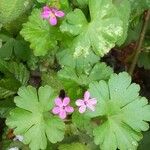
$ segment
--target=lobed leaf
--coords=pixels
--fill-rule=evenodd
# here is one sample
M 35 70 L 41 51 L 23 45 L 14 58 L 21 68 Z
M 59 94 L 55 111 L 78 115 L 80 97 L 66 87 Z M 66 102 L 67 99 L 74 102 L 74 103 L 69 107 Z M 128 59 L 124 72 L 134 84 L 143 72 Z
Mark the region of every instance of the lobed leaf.
M 94 113 L 87 112 L 86 115 L 92 118 L 96 117 L 100 117 L 101 119 L 101 124 L 96 127 L 93 132 L 95 144 L 100 145 L 101 150 L 108 150 L 125 149 L 123 150 L 132 149 L 136 149 L 138 145 L 138 142 L 142 137 L 141 131 L 145 131 L 148 130 L 149 126 L 147 122 L 148 121 L 150 121 L 150 105 L 148 105 L 148 100 L 144 97 L 140 97 L 139 95 L 139 91 L 140 89 L 138 85 L 133 83 L 131 85 L 131 78 L 126 72 L 122 72 L 124 73 L 110 75 L 112 76 L 110 78 L 108 82 L 108 84 L 106 81 L 94 82 L 89 85 L 89 90 L 92 96 L 96 98 L 97 99 L 97 103 L 96 110 Z
M 54 104 L 55 93 L 54 93 L 53 89 L 49 86 L 40 87 L 38 91 L 38 93 L 35 88 L 34 88 L 30 86 L 27 87 L 23 87 L 19 89 L 17 98 L 16 96 L 15 98 L 15 102 L 17 107 L 10 112 L 10 116 L 7 118 L 6 123 L 10 128 L 14 128 L 14 133 L 17 135 L 23 135 L 24 139 L 23 143 L 25 144 L 29 144 L 30 149 L 33 150 L 46 149 L 47 143 L 47 138 L 51 143 L 55 143 L 62 140 L 64 136 L 65 125 L 62 120 L 57 117 L 54 116 L 49 112 L 52 108 Z
M 67 33 L 71 34 L 74 38 L 73 43 L 74 57 L 78 57 L 82 55 L 86 56 L 90 55 L 91 47 L 94 52 L 98 55 L 102 57 L 103 56 L 110 51 L 110 49 L 114 47 L 116 43 L 120 41 L 121 44 L 124 40 L 126 38 L 122 36 L 127 30 L 128 29 L 124 29 L 124 23 L 127 24 L 127 19 L 129 15 L 130 11 L 126 10 L 126 19 L 122 20 L 120 13 L 122 13 L 122 11 L 120 12 L 112 2 L 113 1 L 105 0 L 89 0 L 90 21 L 89 23 L 81 10 L 79 9 L 75 9 L 74 11 L 67 14 L 66 19 L 60 27 L 61 31 Z
M 29 21 L 23 25 L 23 27 L 20 33 L 24 37 L 26 41 L 30 42 L 31 46 L 30 44 L 31 49 L 33 49 L 35 55 L 38 56 L 43 56 L 48 53 L 47 52 L 53 48 L 57 45 L 57 41 L 59 33 L 59 30 L 55 27 L 51 26 L 47 20 L 43 20 L 41 16 L 41 10 L 37 9 L 34 9 L 32 12 L 31 16 L 29 17 Z

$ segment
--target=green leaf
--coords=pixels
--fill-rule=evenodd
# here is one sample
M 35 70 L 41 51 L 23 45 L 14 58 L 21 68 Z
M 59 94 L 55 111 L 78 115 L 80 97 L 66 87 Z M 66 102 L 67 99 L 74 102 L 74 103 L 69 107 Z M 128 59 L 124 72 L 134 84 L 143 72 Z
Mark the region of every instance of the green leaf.
M 0 3 L 0 22 L 4 24 L 8 23 L 14 20 L 24 13 L 24 12 L 30 8 L 31 8 L 32 1 L 30 0 L 1 0 Z
M 79 9 L 75 9 L 74 11 L 67 14 L 66 19 L 60 27 L 61 31 L 64 32 L 68 33 L 74 36 L 73 45 L 74 53 L 74 57 L 78 57 L 81 55 L 86 56 L 90 55 L 89 51 L 93 50 L 97 55 L 103 56 L 110 51 L 110 49 L 114 47 L 117 42 L 121 40 L 124 33 L 124 27 L 125 19 L 124 22 L 120 18 L 121 15 L 118 15 L 121 13 L 112 2 L 113 1 L 107 0 L 89 0 L 89 8 L 91 20 L 88 22 L 82 11 Z M 130 12 L 126 11 L 127 15 L 128 14 Z
M 123 44 L 127 37 L 129 23 L 130 15 L 131 10 L 129 1 L 127 0 L 114 0 L 113 2 L 117 9 L 120 18 L 123 22 L 123 34 L 121 38 L 117 43 L 117 45 L 119 45 Z
M 62 67 L 65 66 L 71 67 L 77 69 L 78 71 L 78 72 L 82 70 L 88 71 L 95 63 L 99 62 L 100 58 L 97 56 L 91 51 L 90 50 L 90 55 L 89 55 L 86 57 L 81 56 L 77 58 L 73 57 L 73 52 L 69 49 L 65 49 L 67 50 L 59 51 L 61 52 L 57 53 L 57 57 L 59 62 Z
M 19 82 L 16 81 L 16 80 L 9 78 L 7 79 L 1 79 L 0 82 L 0 99 L 3 99 L 11 96 L 15 94 L 16 94 L 17 90 L 20 86 Z
M 15 63 L 17 62 L 8 62 L 1 59 L 0 60 L 0 72 L 4 73 L 5 75 L 17 80 L 19 82 L 20 82 L 21 85 L 26 85 L 29 78 L 29 73 L 25 66 L 24 65 L 20 63 L 20 64 Z
M 14 52 L 16 57 L 24 61 L 28 60 L 30 55 L 31 50 L 30 50 L 28 45 L 25 41 L 21 40 L 15 40 L 14 45 Z
M 149 103 L 145 97 L 140 97 L 139 94 L 139 89 L 140 91 L 139 85 L 138 85 L 134 83 L 131 84 L 131 78 L 126 72 L 122 72 L 124 73 L 110 75 L 112 76 L 110 78 L 108 82 L 108 83 L 104 81 L 96 82 L 91 83 L 89 86 L 89 90 L 91 94 L 91 96 L 96 98 L 97 100 L 96 111 L 92 113 L 87 111 L 86 115 L 92 118 L 95 117 L 100 117 L 101 119 L 101 124 L 95 128 L 93 132 L 94 136 L 94 140 L 97 145 L 100 145 L 101 150 L 107 150 L 126 149 L 136 149 L 138 145 L 137 141 L 139 141 L 142 137 L 141 131 L 145 131 L 148 130 L 149 126 L 147 122 L 148 121 L 150 121 L 150 105 L 146 105 Z
M 37 2 L 41 3 L 45 3 L 50 0 L 37 0 Z
M 146 69 L 150 69 L 150 52 L 144 52 L 140 53 L 140 55 L 138 59 L 138 66 L 140 67 L 144 67 Z
M 11 142 L 12 141 L 7 139 L 5 140 L 3 139 L 1 143 L 2 150 L 7 150 Z
M 13 110 L 10 112 L 10 116 L 7 118 L 6 123 L 10 128 L 15 128 L 14 133 L 17 135 L 23 135 L 24 139 L 23 143 L 25 144 L 29 144 L 30 150 L 46 149 L 47 143 L 47 138 L 51 143 L 55 143 L 62 140 L 64 136 L 65 126 L 65 125 L 62 120 L 57 117 L 53 116 L 49 111 L 53 108 L 54 104 L 54 100 L 56 96 L 53 89 L 49 86 L 40 87 L 37 93 L 36 89 L 33 87 L 29 86 L 27 87 L 23 87 L 19 89 L 18 94 L 19 96 L 15 97 L 14 101 L 15 101 L 17 107 Z
M 82 115 L 78 112 L 74 112 L 72 116 L 72 122 L 79 130 L 80 131 L 86 131 L 86 135 L 87 134 L 91 135 L 93 131 L 93 127 L 91 123 L 90 122 L 90 118 L 88 116 L 84 115 Z
M 4 43 L 0 49 L 0 58 L 3 58 L 8 59 L 12 56 L 13 50 L 14 39 L 13 38 L 9 38 L 5 44 Z
M 15 106 L 15 105 L 12 99 L 4 99 L 6 100 L 1 100 L 0 103 L 0 118 L 6 118 L 9 114 L 9 113 Z
M 83 7 L 87 5 L 88 5 L 88 0 L 76 0 L 79 5 Z
M 132 11 L 130 20 L 132 21 L 133 20 L 138 16 L 142 14 L 144 11 L 145 10 L 149 9 L 150 7 L 150 1 L 148 0 L 141 0 L 143 1 L 139 0 L 129 0 L 129 1 L 131 5 L 131 11 Z
M 20 63 L 20 64 L 15 63 L 17 62 L 8 62 L 1 59 L 0 60 L 0 72 L 4 74 L 3 80 L 2 78 L 0 81 L 0 99 L 6 98 L 15 94 L 16 94 L 16 93 L 18 89 L 21 85 L 26 85 L 29 79 L 29 73 L 25 66 L 24 65 Z
M 29 16 L 29 21 L 23 25 L 23 27 L 20 33 L 25 39 L 25 40 L 30 42 L 31 44 L 30 46 L 33 50 L 35 55 L 38 56 L 44 56 L 49 50 L 53 49 L 57 45 L 57 41 L 59 33 L 58 28 L 56 27 L 51 26 L 47 20 L 43 20 L 41 16 L 41 10 L 37 9 L 34 9 L 30 17 Z
M 140 35 L 143 23 L 143 21 L 141 20 L 138 21 L 138 23 L 136 19 L 135 21 L 131 22 L 129 27 L 128 36 L 124 45 L 128 45 L 132 42 L 133 42 L 137 41 Z M 139 17 L 140 19 L 140 16 Z
M 66 12 L 70 11 L 71 9 L 69 5 L 69 1 L 67 0 L 59 0 L 60 9 L 65 11 Z
M 150 43 L 149 38 L 145 38 L 144 45 L 143 46 L 143 50 L 140 54 L 138 60 L 138 66 L 140 67 L 144 67 L 146 69 L 150 69 Z
M 147 150 L 147 149 L 150 145 L 149 138 L 150 140 L 150 131 L 146 131 L 148 132 L 144 132 L 143 138 L 140 142 L 138 149 L 139 150 Z
M 63 84 L 65 88 L 66 92 L 67 90 L 68 95 L 74 98 L 76 98 L 81 94 L 83 90 L 87 88 L 89 84 L 93 81 L 105 80 L 109 79 L 110 76 L 113 72 L 111 68 L 104 63 L 97 63 L 91 70 L 84 72 L 85 71 L 78 73 L 75 68 L 69 67 L 65 67 L 61 70 L 58 72 L 58 76 L 60 80 Z M 74 92 L 75 91 L 77 92 Z
M 50 73 L 42 73 L 41 80 L 42 78 L 42 85 L 51 85 L 51 87 L 57 91 L 59 94 L 60 90 L 62 90 L 63 88 L 61 81 L 60 82 L 55 71 L 54 73 L 51 69 Z
M 3 34 L 0 34 L 0 38 L 2 38 L 2 43 L 3 41 L 2 47 L 0 49 L 0 58 L 2 58 L 6 60 L 11 58 L 13 55 L 14 52 L 15 56 L 18 56 L 16 57 L 24 61 L 28 59 L 29 58 L 30 50 L 28 44 L 28 43 L 21 39 L 16 38 L 18 39 L 16 39 L 11 36 L 11 35 L 9 36 L 5 34 L 1 33 Z
M 59 146 L 58 149 L 59 150 L 89 150 L 84 144 L 80 143 L 74 143 L 70 144 L 64 144 Z

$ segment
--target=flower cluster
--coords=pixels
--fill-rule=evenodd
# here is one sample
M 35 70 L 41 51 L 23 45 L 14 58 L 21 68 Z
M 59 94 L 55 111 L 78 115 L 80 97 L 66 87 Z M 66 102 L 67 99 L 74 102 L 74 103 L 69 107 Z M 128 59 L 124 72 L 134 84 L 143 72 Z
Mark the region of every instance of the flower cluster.
M 57 17 L 61 18 L 62 17 L 65 15 L 63 11 L 61 11 L 56 8 L 45 6 L 44 5 L 43 10 L 41 16 L 42 18 L 48 20 L 51 25 L 55 26 L 57 23 Z
M 63 99 L 59 97 L 55 99 L 55 106 L 52 110 L 52 113 L 56 115 L 60 115 L 58 116 L 62 119 L 64 119 L 68 116 L 67 115 L 74 112 L 74 108 L 69 105 L 70 101 L 70 98 L 68 97 L 66 97 Z M 80 99 L 76 100 L 75 104 L 79 107 L 79 111 L 80 113 L 84 113 L 87 109 L 93 111 L 95 111 L 95 106 L 97 102 L 98 101 L 94 98 L 90 98 L 90 94 L 87 90 L 84 94 L 84 98 L 82 99 Z

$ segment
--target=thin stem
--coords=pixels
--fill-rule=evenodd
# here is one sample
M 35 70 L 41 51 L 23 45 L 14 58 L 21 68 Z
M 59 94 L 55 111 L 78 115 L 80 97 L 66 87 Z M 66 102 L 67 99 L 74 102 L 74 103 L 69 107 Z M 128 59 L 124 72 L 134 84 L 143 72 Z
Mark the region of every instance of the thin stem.
M 142 46 L 146 31 L 148 26 L 148 22 L 150 18 L 150 10 L 148 10 L 145 17 L 142 30 L 139 38 L 138 43 L 135 50 L 135 54 L 133 60 L 131 64 L 131 66 L 130 66 L 128 71 L 131 76 L 133 75 L 134 70 L 137 63 L 138 58 L 140 53 L 142 49 Z

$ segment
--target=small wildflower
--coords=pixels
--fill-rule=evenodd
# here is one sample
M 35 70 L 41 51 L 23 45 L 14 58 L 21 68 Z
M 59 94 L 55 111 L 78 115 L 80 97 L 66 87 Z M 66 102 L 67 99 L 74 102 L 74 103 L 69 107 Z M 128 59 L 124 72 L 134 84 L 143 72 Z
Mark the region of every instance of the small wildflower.
M 14 139 L 12 140 L 17 141 L 17 140 L 21 142 L 23 141 L 23 136 L 19 135 L 16 135 Z
M 13 147 L 11 148 L 7 149 L 9 150 L 19 150 L 19 148 L 17 147 Z
M 74 110 L 74 108 L 70 106 L 69 107 L 70 99 L 69 97 L 64 97 L 66 98 L 62 99 L 58 97 L 58 98 L 55 99 L 55 106 L 52 111 L 54 115 L 55 114 L 60 115 L 58 116 L 62 119 L 65 119 L 68 113 L 72 113 Z
M 83 99 L 79 99 L 76 101 L 76 105 L 79 106 L 79 111 L 80 113 L 84 113 L 85 112 L 87 108 L 91 110 L 91 111 L 95 111 L 95 106 L 97 102 L 98 101 L 94 98 L 91 98 L 90 100 L 90 94 L 87 90 L 84 94 L 84 99 L 82 100 Z
M 57 24 L 57 17 L 63 17 L 65 15 L 64 12 L 52 7 L 44 6 L 43 9 L 43 11 L 41 15 L 43 19 L 45 19 L 49 20 L 49 23 L 54 26 Z

